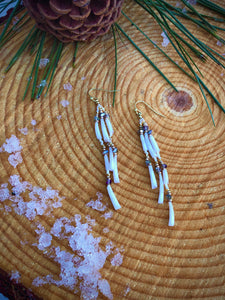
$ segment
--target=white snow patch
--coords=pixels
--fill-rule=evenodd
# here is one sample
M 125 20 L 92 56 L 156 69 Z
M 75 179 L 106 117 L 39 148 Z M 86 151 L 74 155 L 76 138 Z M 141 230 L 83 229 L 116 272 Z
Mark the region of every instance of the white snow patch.
M 15 169 L 20 162 L 21 164 L 23 160 L 22 159 L 21 153 L 22 147 L 20 144 L 20 140 L 14 135 L 13 135 L 8 139 L 6 139 L 6 141 L 2 146 L 0 149 L 0 152 L 6 152 L 11 154 L 8 158 L 9 163 L 10 163 Z
M 19 130 L 23 135 L 27 135 L 28 133 L 28 128 L 26 127 L 24 128 L 19 129 Z
M 112 218 L 113 214 L 113 211 L 108 211 L 110 212 L 105 212 L 104 215 L 100 216 L 103 217 L 106 219 Z
M 161 35 L 163 38 L 162 46 L 165 47 L 167 47 L 170 42 L 167 35 L 165 31 L 163 31 Z
M 128 283 L 126 287 L 127 288 L 125 288 L 123 296 L 127 296 L 127 295 L 130 291 L 131 289 Z
M 18 271 L 13 271 L 15 272 L 11 272 L 11 276 L 10 279 L 17 283 L 19 283 L 21 275 L 20 274 Z
M 101 211 L 101 212 L 106 210 L 107 206 L 106 208 L 106 204 L 105 206 L 101 201 L 97 199 L 98 200 L 92 200 L 85 205 L 88 207 L 90 207 L 95 210 L 100 211 Z
M 103 267 L 108 256 L 111 255 L 114 247 L 112 242 L 108 242 L 105 252 L 100 246 L 101 237 L 94 237 L 91 232 L 92 228 L 89 223 L 81 223 L 81 215 L 76 215 L 71 220 L 65 217 L 57 219 L 50 230 L 50 234 L 46 232 L 40 224 L 36 231 L 39 235 L 39 242 L 36 246 L 40 249 L 41 244 L 46 251 L 46 246 L 49 247 L 53 235 L 59 239 L 67 240 L 71 250 L 70 252 L 63 250 L 58 246 L 49 248 L 49 256 L 60 265 L 60 271 L 59 278 L 53 278 L 52 273 L 44 277 L 38 277 L 33 280 L 33 285 L 38 286 L 46 284 L 54 284 L 58 286 L 64 286 L 74 291 L 77 285 L 79 285 L 81 295 L 81 299 L 98 299 L 99 291 L 106 297 L 109 299 L 114 299 L 108 281 L 102 278 L 100 271 Z M 119 258 L 113 260 L 115 265 L 119 265 Z M 118 257 L 118 249 L 116 249 L 117 255 Z
M 42 69 L 49 63 L 49 59 L 47 58 L 41 58 L 40 61 L 39 68 Z
M 42 80 L 38 86 L 37 85 L 38 88 L 43 87 L 45 87 L 47 85 L 47 81 L 46 80 Z
M 18 164 L 22 163 L 23 160 L 20 152 L 16 152 L 16 153 L 10 155 L 8 158 L 9 163 L 15 168 L 16 168 Z
M 197 0 L 187 0 L 188 3 L 192 5 L 196 5 L 197 4 Z
M 11 153 L 18 152 L 22 150 L 22 146 L 20 144 L 20 140 L 14 135 L 13 135 L 8 139 L 6 139 L 6 142 L 2 145 L 2 149 L 3 148 L 5 152 Z
M 61 207 L 62 203 L 61 202 L 63 198 L 59 197 L 59 192 L 49 187 L 45 190 L 40 187 L 34 186 L 30 183 L 26 181 L 21 181 L 20 175 L 11 175 L 9 181 L 11 187 L 11 191 L 6 184 L 1 185 L 0 190 L 0 202 L 7 201 L 5 208 L 7 207 L 6 211 L 9 211 L 9 208 L 12 208 L 18 215 L 22 215 L 26 216 L 29 220 L 33 220 L 37 215 L 49 215 L 51 211 L 55 208 Z M 28 193 L 29 197 L 29 201 L 25 201 L 23 197 L 23 193 Z
M 51 244 L 52 239 L 52 235 L 48 233 L 44 232 L 40 235 L 39 240 L 38 249 L 40 250 L 44 250 L 45 248 L 50 246 Z
M 108 227 L 104 227 L 106 228 L 103 228 L 103 233 L 108 233 L 109 232 L 109 228 Z
M 65 100 L 63 100 L 60 102 L 63 107 L 67 107 L 69 105 L 69 101 Z
M 111 260 L 111 264 L 114 266 L 120 266 L 122 264 L 123 260 L 123 255 L 121 255 L 121 252 L 120 254 L 119 249 L 116 249 L 116 253 L 115 255 Z
M 64 90 L 66 90 L 71 91 L 72 89 L 72 85 L 69 83 L 67 83 L 63 85 Z
M 36 120 L 33 119 L 31 122 L 31 125 L 35 126 L 37 124 Z

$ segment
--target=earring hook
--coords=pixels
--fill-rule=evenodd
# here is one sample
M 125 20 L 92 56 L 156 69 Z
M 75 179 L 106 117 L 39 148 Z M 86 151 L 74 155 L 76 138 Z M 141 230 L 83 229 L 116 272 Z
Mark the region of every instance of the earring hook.
M 98 98 L 94 97 L 89 93 L 92 91 L 101 91 L 109 93 L 116 92 L 120 90 L 107 90 L 100 88 L 92 88 L 88 90 L 88 95 L 90 99 L 91 100 L 96 103 L 98 104 L 99 102 Z
M 136 102 L 135 105 L 135 111 L 137 115 L 141 117 L 142 116 L 142 112 L 138 109 L 137 110 L 137 105 L 138 103 L 142 103 L 144 104 L 152 111 L 156 114 L 163 117 L 167 117 L 166 116 L 160 113 L 155 110 L 148 104 L 142 100 L 140 100 Z

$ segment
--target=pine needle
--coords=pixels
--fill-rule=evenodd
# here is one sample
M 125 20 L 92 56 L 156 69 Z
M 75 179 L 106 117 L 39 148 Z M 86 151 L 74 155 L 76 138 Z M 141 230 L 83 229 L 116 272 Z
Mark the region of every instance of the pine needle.
M 2 32 L 0 36 L 0 43 L 1 43 L 4 36 L 10 24 L 12 19 L 14 16 L 16 11 L 20 4 L 21 0 L 18 0 L 14 8 L 7 21 Z
M 207 7 L 208 8 L 212 11 L 216 11 L 215 12 L 223 15 L 224 17 L 225 15 L 225 9 L 222 7 L 216 4 L 211 1 L 207 0 L 198 0 L 197 2 L 203 6 Z
M 43 49 L 46 33 L 47 32 L 42 32 L 42 35 L 41 39 L 37 53 L 37 60 L 35 68 L 36 68 L 35 73 L 33 85 L 32 90 L 31 99 L 34 100 L 35 96 L 35 89 L 36 89 L 38 73 L 40 62 L 41 57 Z
M 63 45 L 65 45 L 61 42 L 60 42 L 56 51 L 56 56 L 52 70 L 52 72 L 49 82 L 46 93 L 45 92 L 45 96 L 46 96 L 52 82 L 56 68 L 60 59 L 61 54 L 63 49 Z
M 24 51 L 27 47 L 30 42 L 34 39 L 36 34 L 38 33 L 38 29 L 34 29 L 37 27 L 34 25 L 27 36 L 19 49 L 11 60 L 5 71 L 6 72 L 8 72 L 15 63 L 19 58 Z
M 42 77 L 41 82 L 45 82 L 47 83 L 49 77 L 52 71 L 56 57 L 57 57 L 57 51 L 60 42 L 55 38 L 52 47 L 51 52 L 49 56 L 49 61 L 48 65 L 45 69 L 44 73 Z M 44 85 L 40 85 L 38 90 L 37 93 L 36 99 L 39 99 L 45 87 Z
M 75 68 L 75 65 L 77 54 L 79 43 L 77 40 L 75 43 L 75 46 L 73 58 L 73 68 Z
M 29 18 L 26 20 L 25 21 L 22 25 L 18 26 L 28 14 L 28 12 L 25 12 L 21 17 L 12 27 L 7 33 L 7 34 L 4 35 L 0 43 L 0 48 L 9 40 L 20 30 L 23 26 L 31 20 L 31 18 Z
M 174 86 L 170 80 L 166 77 L 163 72 L 159 70 L 159 69 L 150 59 L 138 46 L 129 36 L 116 22 L 115 25 L 123 34 L 131 43 L 142 55 L 153 67 L 167 82 L 176 92 L 177 90 L 175 86 Z
M 215 123 L 212 111 L 209 104 L 203 89 L 202 90 L 202 86 L 201 83 L 197 74 L 195 72 L 195 76 L 196 78 L 200 89 L 206 103 L 212 119 L 214 125 L 215 127 Z
M 169 60 L 178 68 L 183 72 L 189 77 L 194 80 L 196 79 L 193 77 L 185 70 L 178 64 L 169 56 L 168 56 L 166 52 L 164 51 L 152 40 L 136 25 L 138 24 L 135 24 L 122 10 L 122 13 L 131 23 L 146 39 L 154 45 L 154 47 L 155 47 Z

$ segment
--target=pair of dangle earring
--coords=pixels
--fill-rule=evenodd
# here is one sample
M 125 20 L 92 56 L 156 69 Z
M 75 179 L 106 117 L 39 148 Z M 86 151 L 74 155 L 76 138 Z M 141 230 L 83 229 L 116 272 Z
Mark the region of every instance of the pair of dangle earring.
M 142 116 L 141 111 L 137 109 L 137 103 L 143 103 L 149 107 L 153 111 L 157 114 L 163 116 L 151 108 L 148 104 L 143 101 L 137 101 L 135 105 L 135 111 L 139 119 L 139 130 L 140 138 L 143 150 L 145 154 L 145 163 L 148 168 L 150 176 L 151 185 L 152 189 L 156 189 L 158 185 L 156 178 L 155 173 L 158 175 L 159 183 L 159 189 L 158 204 L 162 204 L 164 200 L 164 186 L 166 190 L 166 197 L 168 201 L 169 207 L 169 221 L 168 225 L 173 227 L 175 222 L 174 211 L 172 201 L 172 196 L 168 186 L 169 182 L 168 174 L 167 169 L 167 165 L 163 163 L 160 154 L 160 150 L 158 145 L 152 134 L 152 130 L 149 129 L 148 125 Z M 154 168 L 151 162 L 150 157 L 154 163 Z M 155 168 L 155 172 L 154 171 Z
M 107 179 L 106 178 L 106 183 L 108 194 L 115 210 L 121 209 L 121 207 L 112 189 L 111 184 L 112 182 L 110 176 L 110 172 L 114 173 L 113 174 L 113 179 L 114 183 L 119 183 L 118 169 L 117 164 L 117 153 L 118 151 L 112 141 L 112 136 L 114 132 L 110 119 L 109 115 L 101 104 L 100 104 L 98 99 L 90 95 L 90 90 L 100 90 L 105 91 L 101 89 L 90 89 L 88 93 L 91 100 L 96 103 L 96 114 L 94 118 L 95 122 L 95 131 L 96 137 L 99 141 L 102 148 L 102 152 L 104 159 L 106 175 Z

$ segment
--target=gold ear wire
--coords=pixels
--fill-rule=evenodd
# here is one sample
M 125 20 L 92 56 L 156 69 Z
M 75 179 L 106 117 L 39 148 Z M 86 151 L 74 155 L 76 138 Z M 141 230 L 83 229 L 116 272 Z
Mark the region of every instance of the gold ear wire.
M 98 104 L 99 102 L 98 98 L 94 97 L 89 93 L 92 91 L 101 91 L 109 93 L 116 92 L 120 90 L 107 90 L 99 88 L 92 88 L 88 90 L 88 95 L 91 101 L 92 100 L 94 102 Z
M 167 117 L 166 116 L 160 113 L 155 110 L 148 104 L 142 100 L 140 100 L 136 102 L 135 105 L 135 110 L 136 114 L 140 117 L 142 116 L 142 112 L 138 109 L 137 110 L 137 105 L 138 103 L 142 103 L 144 104 L 152 111 L 156 114 L 163 117 Z

